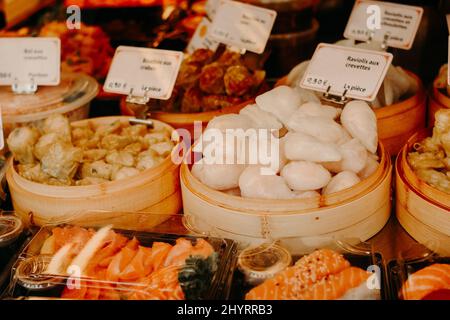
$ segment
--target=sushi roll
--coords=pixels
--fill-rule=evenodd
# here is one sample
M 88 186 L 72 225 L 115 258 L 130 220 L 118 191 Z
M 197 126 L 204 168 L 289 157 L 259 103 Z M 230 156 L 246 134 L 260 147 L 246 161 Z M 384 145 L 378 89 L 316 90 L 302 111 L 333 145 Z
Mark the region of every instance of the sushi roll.
M 380 291 L 367 284 L 372 273 L 356 267 L 351 266 L 349 262 L 340 254 L 330 249 L 321 249 L 299 259 L 294 266 L 288 268 L 249 291 L 246 296 L 246 300 L 334 300 L 341 299 L 350 300 L 363 299 L 380 299 Z

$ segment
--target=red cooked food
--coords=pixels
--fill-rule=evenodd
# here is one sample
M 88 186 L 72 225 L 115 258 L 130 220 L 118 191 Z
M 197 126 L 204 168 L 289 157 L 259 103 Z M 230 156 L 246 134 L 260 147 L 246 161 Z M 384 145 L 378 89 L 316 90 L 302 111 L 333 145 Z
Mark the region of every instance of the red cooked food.
M 260 89 L 265 77 L 265 72 L 261 70 L 252 70 L 246 66 L 240 54 L 236 52 L 226 51 L 216 57 L 213 51 L 206 49 L 198 49 L 185 59 L 181 65 L 174 91 L 170 100 L 166 101 L 152 101 L 151 109 L 169 112 L 180 111 L 184 113 L 192 113 L 216 110 L 241 103 L 254 97 Z

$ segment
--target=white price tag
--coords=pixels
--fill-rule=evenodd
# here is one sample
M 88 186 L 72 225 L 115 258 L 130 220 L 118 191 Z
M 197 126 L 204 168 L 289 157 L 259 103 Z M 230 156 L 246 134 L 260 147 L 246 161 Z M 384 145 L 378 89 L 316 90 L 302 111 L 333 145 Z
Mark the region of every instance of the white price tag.
M 393 57 L 390 53 L 353 48 L 321 43 L 317 47 L 305 73 L 299 85 L 304 88 L 321 92 L 328 92 L 333 95 L 343 96 L 345 91 L 346 97 L 362 100 L 370 101 L 374 100 L 383 81 Z
M 207 1 L 205 5 L 205 11 L 207 15 L 211 20 L 214 19 L 217 9 L 220 3 L 220 0 L 207 0 Z
M 209 36 L 209 32 L 211 24 L 209 20 L 204 17 L 201 21 L 197 28 L 186 49 L 187 54 L 192 54 L 195 50 L 200 49 L 209 49 L 215 51 L 220 44 Z
M 0 38 L 0 85 L 27 84 L 32 84 L 50 86 L 57 86 L 60 82 L 60 69 L 61 47 L 59 38 L 53 38 L 38 37 L 34 38 Z
M 183 57 L 183 53 L 178 51 L 174 51 L 155 49 L 120 46 L 116 51 L 108 74 L 104 86 L 104 91 L 112 93 L 122 94 L 126 95 L 131 94 L 135 96 L 146 96 L 150 98 L 165 100 L 170 99 L 178 73 Z
M 423 14 L 423 8 L 415 6 L 403 5 L 386 2 L 363 0 L 356 0 L 355 4 L 345 30 L 344 35 L 345 38 L 363 41 L 368 41 L 371 39 L 378 42 L 385 42 L 387 46 L 403 49 L 411 49 Z
M 216 40 L 227 45 L 236 47 L 260 54 L 264 52 L 265 47 L 268 40 L 277 14 L 276 11 L 263 8 L 234 1 L 223 0 L 218 8 L 211 27 L 210 35 Z

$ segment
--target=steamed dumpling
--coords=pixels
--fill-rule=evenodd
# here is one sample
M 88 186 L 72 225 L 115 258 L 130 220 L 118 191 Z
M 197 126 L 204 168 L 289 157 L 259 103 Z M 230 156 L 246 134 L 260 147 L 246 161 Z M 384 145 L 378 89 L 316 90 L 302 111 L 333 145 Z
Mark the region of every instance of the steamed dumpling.
M 46 119 L 45 120 L 43 124 L 42 130 L 44 134 L 52 133 L 56 133 L 61 136 L 62 139 L 69 142 L 71 141 L 71 127 L 69 121 L 69 119 L 61 114 L 52 114 Z
M 298 117 L 292 118 L 288 121 L 287 126 L 290 130 L 307 134 L 314 137 L 323 142 L 332 143 L 339 143 L 346 135 L 342 127 L 336 122 L 332 119 L 325 117 L 302 116 Z
M 326 168 L 332 172 L 351 171 L 357 173 L 361 171 L 365 166 L 367 162 L 368 156 L 367 151 L 363 145 L 357 139 L 353 139 L 339 146 L 339 151 L 342 157 L 342 160 L 337 162 L 329 162 L 323 164 Z
M 294 161 L 289 163 L 283 168 L 281 172 L 281 176 L 286 180 L 286 182 L 291 189 L 299 191 L 304 191 L 315 190 L 320 189 L 326 186 L 329 182 L 331 178 L 331 174 L 321 165 L 313 162 L 303 161 Z
M 340 161 L 342 157 L 339 151 L 338 146 L 332 143 L 323 142 L 309 135 L 299 132 L 290 132 L 284 137 L 285 147 L 285 153 L 287 158 L 291 160 L 301 160 L 317 162 L 336 161 Z
M 367 159 L 365 166 L 358 174 L 359 178 L 362 180 L 366 179 L 376 171 L 379 165 L 378 161 L 373 158 L 374 157 L 368 156 Z
M 261 109 L 255 104 L 251 104 L 240 110 L 239 114 L 244 115 L 251 119 L 252 127 L 257 129 L 261 128 L 266 129 L 273 129 L 278 130 L 283 127 L 282 123 L 272 114 Z
M 349 171 L 343 171 L 334 176 L 328 184 L 324 189 L 322 193 L 324 195 L 325 195 L 341 191 L 342 190 L 349 188 L 353 186 L 361 181 L 359 177 L 353 172 Z
M 341 117 L 341 122 L 344 127 L 352 136 L 360 141 L 370 153 L 376 153 L 378 141 L 377 124 L 377 120 L 375 114 L 368 104 L 362 101 L 355 101 L 357 100 L 347 103 L 342 112 Z
M 279 86 L 270 91 L 256 97 L 256 102 L 259 107 L 263 110 L 272 114 L 280 121 L 284 124 L 288 122 L 291 116 L 297 109 L 301 103 L 301 96 L 299 92 L 287 86 Z
M 239 186 L 239 177 L 246 166 L 245 165 L 231 164 L 207 164 L 200 160 L 193 165 L 192 170 L 192 174 L 203 183 L 213 189 L 218 190 L 226 190 L 235 188 Z
M 241 129 L 246 130 L 252 127 L 252 121 L 246 115 L 240 114 L 228 114 L 215 117 L 209 122 L 206 129 L 217 129 L 223 131 L 227 129 Z
M 33 164 L 35 159 L 33 152 L 33 148 L 38 140 L 39 136 L 39 132 L 35 128 L 25 127 L 18 127 L 13 130 L 9 135 L 7 141 L 8 146 L 10 150 L 13 154 L 16 160 L 23 164 Z
M 257 166 L 248 166 L 242 173 L 239 179 L 239 185 L 242 197 L 247 198 L 274 199 L 292 199 L 294 195 L 291 189 L 287 185 L 285 180 L 281 177 L 277 175 L 261 175 L 261 167 Z
M 319 104 L 321 103 L 312 102 L 308 102 L 303 104 L 296 110 L 292 116 L 293 118 L 301 116 L 327 117 L 328 118 L 334 119 L 338 118 L 341 113 L 341 109 L 330 106 L 324 105 Z

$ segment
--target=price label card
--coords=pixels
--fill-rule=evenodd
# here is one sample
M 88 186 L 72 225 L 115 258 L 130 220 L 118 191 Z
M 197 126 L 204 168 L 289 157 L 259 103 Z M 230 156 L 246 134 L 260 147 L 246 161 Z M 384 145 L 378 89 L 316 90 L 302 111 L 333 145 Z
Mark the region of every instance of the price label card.
M 122 94 L 126 95 L 131 94 L 135 96 L 146 96 L 150 98 L 165 100 L 170 99 L 178 73 L 183 57 L 183 53 L 178 51 L 174 51 L 155 49 L 120 46 L 116 51 L 108 74 L 104 86 L 104 91 L 112 93 Z
M 265 47 L 268 40 L 277 14 L 276 11 L 263 8 L 234 1 L 225 0 L 220 3 L 213 21 L 210 34 L 214 39 L 229 46 L 233 46 L 259 54 L 264 52 Z
M 204 49 L 209 49 L 215 52 L 219 45 L 218 41 L 213 40 L 209 35 L 209 32 L 211 24 L 207 18 L 203 18 L 197 28 L 186 49 L 186 53 L 192 54 L 195 50 L 203 48 Z
M 411 49 L 423 14 L 423 8 L 415 6 L 403 5 L 386 2 L 363 0 L 356 0 L 355 4 L 345 30 L 344 35 L 345 38 L 368 42 L 371 38 L 374 41 L 385 42 L 387 46 L 403 49 Z
M 211 20 L 214 19 L 217 9 L 220 3 L 220 0 L 207 0 L 207 1 L 205 5 L 205 11 L 207 15 Z
M 301 87 L 321 92 L 328 92 L 333 95 L 343 96 L 345 91 L 346 97 L 362 100 L 370 101 L 374 100 L 382 83 L 393 58 L 392 53 L 373 51 L 350 47 L 346 47 L 321 43 L 317 47 L 305 73 L 300 83 Z
M 41 37 L 37 38 L 0 38 L 0 85 L 9 85 L 27 83 L 48 86 L 57 86 L 60 82 L 60 72 L 61 46 L 59 38 L 48 38 Z

